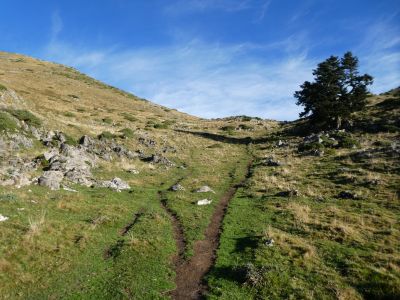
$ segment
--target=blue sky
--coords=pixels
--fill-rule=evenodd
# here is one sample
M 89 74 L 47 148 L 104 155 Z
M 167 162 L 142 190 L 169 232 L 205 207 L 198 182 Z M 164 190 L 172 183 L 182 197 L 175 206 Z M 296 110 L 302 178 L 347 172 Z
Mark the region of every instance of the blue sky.
M 341 55 L 350 49 L 360 60 L 360 70 L 375 76 L 375 82 L 371 90 L 378 93 L 400 85 L 400 2 L 396 0 L 178 0 L 53 0 L 3 0 L 0 12 L 0 50 L 20 53 L 72 66 L 98 79 L 160 104 L 199 116 L 209 118 L 243 114 L 282 120 L 296 119 L 301 108 L 295 105 L 293 93 L 303 81 L 312 79 L 311 71 L 317 63 L 332 55 Z

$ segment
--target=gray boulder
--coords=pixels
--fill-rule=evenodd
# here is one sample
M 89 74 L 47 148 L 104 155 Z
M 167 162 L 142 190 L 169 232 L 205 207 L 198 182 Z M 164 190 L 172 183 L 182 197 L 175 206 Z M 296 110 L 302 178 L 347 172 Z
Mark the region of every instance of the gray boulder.
M 130 187 L 126 182 L 121 179 L 117 177 L 116 177 L 109 181 L 104 181 L 100 183 L 101 188 L 102 187 L 105 187 L 113 189 L 117 191 L 126 190 L 126 189 L 130 189 Z
M 56 190 L 60 189 L 60 184 L 63 179 L 64 175 L 61 171 L 45 171 L 43 175 L 38 178 L 38 183 L 40 186 L 44 186 L 49 188 L 52 190 Z

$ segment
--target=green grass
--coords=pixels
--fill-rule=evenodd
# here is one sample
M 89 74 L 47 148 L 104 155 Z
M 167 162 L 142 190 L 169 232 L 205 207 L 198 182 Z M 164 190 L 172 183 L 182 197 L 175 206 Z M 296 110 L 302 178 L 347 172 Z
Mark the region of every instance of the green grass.
M 14 131 L 18 128 L 17 124 L 13 118 L 7 113 L 2 111 L 0 111 L 0 131 Z
M 123 138 L 133 138 L 134 136 L 134 131 L 132 129 L 128 128 L 125 128 L 119 131 L 121 132 Z
M 74 113 L 70 112 L 67 112 L 63 113 L 64 116 L 69 117 L 76 117 L 76 115 Z
M 5 86 L 1 84 L 0 85 L 0 92 L 2 92 L 7 90 L 6 86 Z
M 17 110 L 10 109 L 6 110 L 12 115 L 18 119 L 18 120 L 23 121 L 29 125 L 36 127 L 42 126 L 41 125 L 42 123 L 40 119 L 30 112 L 31 111 L 17 109 Z
M 216 264 L 207 278 L 211 290 L 208 298 L 214 299 L 397 299 L 400 294 L 400 273 L 397 263 L 399 256 L 400 229 L 397 222 L 400 211 L 400 207 L 395 186 L 400 183 L 395 171 L 396 159 L 388 157 L 375 158 L 373 162 L 354 162 L 343 158 L 353 150 L 341 148 L 340 153 L 318 158 L 301 157 L 293 154 L 293 148 L 273 150 L 274 156 L 285 161 L 285 166 L 278 168 L 271 168 L 255 163 L 253 174 L 245 188 L 240 189 L 236 196 L 230 204 L 224 223 Z M 362 195 L 360 199 L 337 199 L 335 195 L 344 190 L 354 191 Z M 277 197 L 278 192 L 289 188 L 299 189 L 300 197 Z M 377 186 L 365 185 L 372 176 L 385 177 L 384 183 Z M 271 154 L 271 148 L 259 147 L 258 156 L 263 157 Z M 272 238 L 275 242 L 271 248 L 265 242 Z M 383 164 L 382 168 L 370 168 L 371 163 L 375 166 Z M 351 137 L 358 141 L 360 137 Z M 347 171 L 339 170 L 344 167 Z
M 111 118 L 107 117 L 105 118 L 103 118 L 102 121 L 107 124 L 109 124 L 109 125 L 113 123 L 113 120 Z
M 170 257 L 175 250 L 171 226 L 168 218 L 159 206 L 156 190 L 149 189 L 137 190 L 132 193 L 127 192 L 117 193 L 104 189 L 85 189 L 77 187 L 80 193 L 50 192 L 39 187 L 32 187 L 32 192 L 28 198 L 0 203 L 2 213 L 12 217 L 9 221 L 0 225 L 2 229 L 0 234 L 3 242 L 0 251 L 2 259 L 0 265 L 3 296 L 11 298 L 28 298 L 32 299 L 55 298 L 113 299 L 128 297 L 129 293 L 140 299 L 152 299 L 160 297 L 160 293 L 173 287 L 171 282 Z M 126 236 L 119 236 L 119 230 L 131 221 L 133 214 L 143 208 L 144 214 Z M 118 243 L 123 244 L 111 258 L 105 258 L 105 251 Z M 18 260 L 19 268 L 9 269 L 8 261 Z M 15 244 L 12 254 L 7 252 L 7 243 Z M 47 200 L 42 197 L 43 193 L 48 193 Z M 30 199 L 35 199 L 37 204 L 30 203 Z M 26 210 L 18 211 L 22 207 Z
M 102 132 L 98 137 L 100 139 L 112 139 L 116 137 L 116 135 L 110 132 L 106 131 Z

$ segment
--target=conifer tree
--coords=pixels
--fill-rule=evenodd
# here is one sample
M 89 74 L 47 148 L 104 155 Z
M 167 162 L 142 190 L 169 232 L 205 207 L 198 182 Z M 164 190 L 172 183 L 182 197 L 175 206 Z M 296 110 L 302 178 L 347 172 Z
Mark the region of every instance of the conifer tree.
M 312 122 L 323 127 L 333 127 L 340 128 L 343 121 L 350 119 L 352 113 L 363 109 L 366 105 L 366 98 L 368 94 L 367 86 L 372 84 L 373 78 L 369 74 L 359 75 L 358 68 L 358 59 L 350 52 L 346 52 L 342 58 L 332 56 L 317 65 L 317 69 L 313 70 L 314 82 L 305 81 L 301 86 L 301 90 L 295 92 L 294 97 L 297 98 L 297 105 L 304 106 L 304 111 L 300 113 L 300 117 L 305 117 L 309 116 Z

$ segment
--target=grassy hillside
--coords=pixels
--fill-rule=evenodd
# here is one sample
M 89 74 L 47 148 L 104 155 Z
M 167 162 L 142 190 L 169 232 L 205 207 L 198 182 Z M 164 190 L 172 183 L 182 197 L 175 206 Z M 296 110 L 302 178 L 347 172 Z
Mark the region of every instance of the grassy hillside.
M 368 108 L 355 116 L 354 123 L 346 131 L 334 131 L 309 135 L 305 120 L 285 123 L 242 116 L 211 120 L 205 120 L 163 107 L 97 81 L 71 68 L 15 54 L 0 52 L 0 241 L 0 299 L 186 299 L 204 297 L 212 299 L 394 299 L 400 296 L 399 167 L 399 90 L 370 97 Z M 211 200 L 209 205 L 198 205 L 198 200 Z M 213 190 L 200 193 L 198 189 L 205 186 Z

